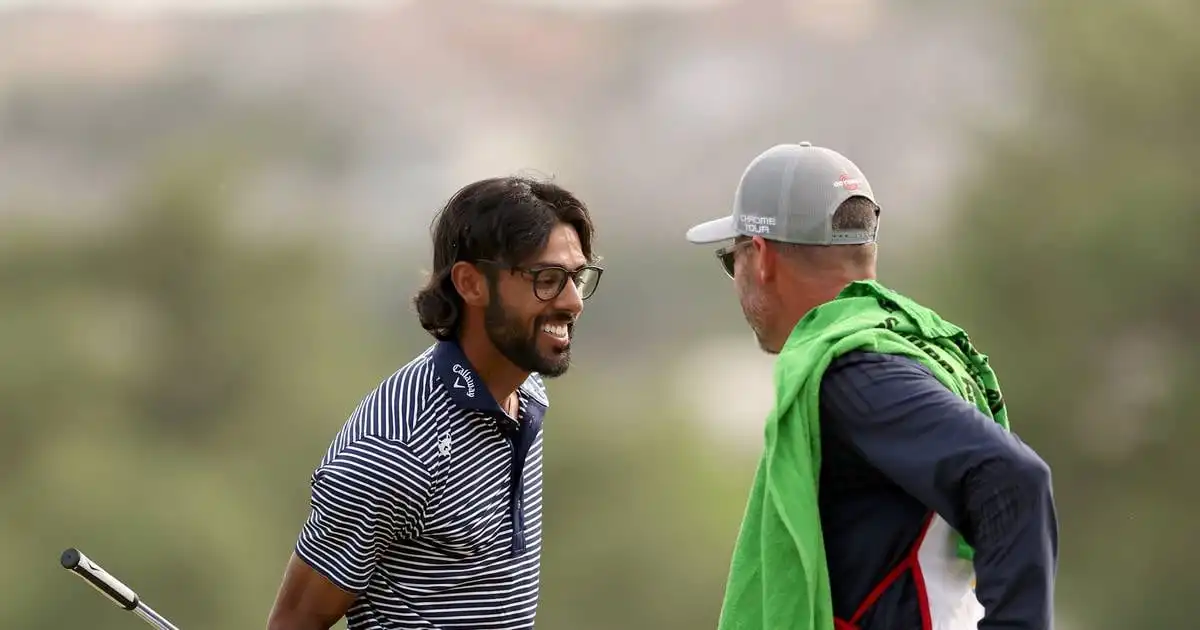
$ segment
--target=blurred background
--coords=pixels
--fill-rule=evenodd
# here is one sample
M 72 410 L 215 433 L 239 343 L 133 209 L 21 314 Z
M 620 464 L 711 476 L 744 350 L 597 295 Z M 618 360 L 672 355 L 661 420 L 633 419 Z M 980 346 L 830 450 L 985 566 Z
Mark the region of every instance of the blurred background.
M 140 624 L 57 566 L 61 550 L 77 545 L 184 628 L 262 628 L 307 506 L 308 475 L 361 396 L 428 344 L 408 301 L 429 265 L 428 229 L 435 210 L 461 185 L 482 177 L 531 172 L 554 177 L 592 205 L 607 272 L 580 325 L 572 373 L 549 384 L 554 401 L 546 429 L 546 538 L 539 629 L 713 629 L 771 395 L 771 358 L 759 353 L 711 251 L 682 240 L 690 224 L 728 212 L 741 170 L 773 143 L 807 141 L 839 149 L 866 171 L 884 207 L 880 278 L 966 328 L 998 369 L 1015 430 L 1052 463 L 1062 528 L 1059 630 L 1197 627 L 1200 548 L 1195 542 L 1200 346 L 1199 248 L 1200 4 L 1190 0 L 980 0 L 564 0 L 556 1 L 0 0 L 0 627 L 119 629 Z

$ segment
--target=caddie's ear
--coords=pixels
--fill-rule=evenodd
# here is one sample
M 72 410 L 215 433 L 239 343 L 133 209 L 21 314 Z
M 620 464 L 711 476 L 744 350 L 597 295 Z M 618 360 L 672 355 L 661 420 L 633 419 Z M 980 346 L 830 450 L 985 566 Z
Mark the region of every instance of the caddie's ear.
M 779 251 L 768 241 L 760 236 L 756 236 L 751 239 L 750 247 L 753 251 L 757 263 L 754 267 L 754 272 L 760 284 L 772 281 L 776 277 L 779 261 Z
M 476 265 L 468 262 L 460 261 L 454 264 L 450 271 L 451 280 L 456 290 L 466 305 L 484 307 L 489 303 L 489 287 L 483 271 Z

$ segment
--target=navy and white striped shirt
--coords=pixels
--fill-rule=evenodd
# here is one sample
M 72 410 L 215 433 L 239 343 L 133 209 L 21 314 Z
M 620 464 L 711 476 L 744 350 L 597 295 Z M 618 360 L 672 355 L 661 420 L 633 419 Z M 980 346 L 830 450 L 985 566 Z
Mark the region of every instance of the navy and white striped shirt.
M 542 420 L 549 403 L 541 378 L 532 374 L 519 389 L 520 420 L 514 420 L 501 410 L 456 343 L 440 341 L 389 377 L 362 401 L 336 437 L 311 478 L 311 512 L 295 546 L 297 555 L 340 588 L 359 595 L 346 616 L 349 630 L 448 629 L 532 629 L 539 593 L 542 502 Z

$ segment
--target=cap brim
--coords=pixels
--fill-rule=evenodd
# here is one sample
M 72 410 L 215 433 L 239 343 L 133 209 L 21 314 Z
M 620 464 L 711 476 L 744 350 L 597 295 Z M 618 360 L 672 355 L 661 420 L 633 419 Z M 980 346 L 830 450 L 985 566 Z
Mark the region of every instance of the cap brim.
M 735 238 L 738 234 L 736 230 L 733 216 L 731 215 L 699 224 L 689 229 L 686 234 L 687 241 L 696 244 L 706 244 L 724 241 Z

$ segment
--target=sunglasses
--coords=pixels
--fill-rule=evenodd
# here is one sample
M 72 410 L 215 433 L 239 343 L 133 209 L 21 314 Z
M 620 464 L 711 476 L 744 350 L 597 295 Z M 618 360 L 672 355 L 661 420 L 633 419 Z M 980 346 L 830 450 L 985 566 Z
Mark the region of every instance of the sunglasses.
M 740 241 L 719 249 L 715 253 L 717 258 L 727 276 L 732 279 L 734 276 L 735 255 L 736 251 L 751 243 L 751 240 Z

